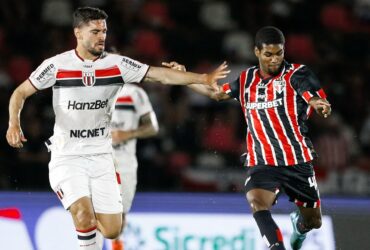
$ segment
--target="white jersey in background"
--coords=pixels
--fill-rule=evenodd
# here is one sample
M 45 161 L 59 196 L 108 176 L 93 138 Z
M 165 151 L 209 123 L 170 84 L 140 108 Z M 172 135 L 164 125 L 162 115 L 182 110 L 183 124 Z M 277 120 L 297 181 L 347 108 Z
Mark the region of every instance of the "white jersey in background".
M 115 97 L 118 92 L 124 83 L 139 82 L 144 78 L 149 66 L 126 57 L 114 54 L 104 53 L 96 61 L 84 60 L 78 56 L 75 50 L 71 50 L 48 59 L 43 62 L 31 75 L 29 79 L 36 89 L 44 89 L 53 86 L 53 107 L 55 114 L 55 118 L 54 135 L 47 141 L 48 147 L 54 154 L 61 155 L 76 155 L 112 153 L 110 127 L 111 119 Z
M 112 130 L 121 130 L 125 131 L 130 130 L 134 130 L 138 129 L 140 121 L 141 116 L 153 112 L 153 108 L 145 91 L 141 88 L 133 84 L 125 84 L 118 94 L 113 113 L 112 120 Z M 137 165 L 136 153 L 136 149 L 137 139 L 132 139 L 115 146 L 114 149 L 115 156 L 120 158 L 124 158 L 127 163 L 131 163 L 128 165 Z
M 125 131 L 138 129 L 140 122 L 140 118 L 144 115 L 150 113 L 155 116 L 152 106 L 146 93 L 143 89 L 133 84 L 125 84 L 118 95 L 115 106 L 112 119 L 112 130 L 120 130 Z M 123 210 L 125 214 L 130 210 L 136 189 L 137 181 L 137 172 L 138 164 L 136 154 L 136 149 L 137 139 L 131 139 L 114 146 L 114 154 L 116 162 L 116 169 L 121 178 L 121 187 Z

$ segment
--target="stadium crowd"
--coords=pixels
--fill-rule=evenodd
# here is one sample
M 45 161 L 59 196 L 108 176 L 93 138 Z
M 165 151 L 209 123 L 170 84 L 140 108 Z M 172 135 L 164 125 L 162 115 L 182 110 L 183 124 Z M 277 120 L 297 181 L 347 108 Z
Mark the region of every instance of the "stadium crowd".
M 210 70 L 226 59 L 232 71 L 227 80 L 232 80 L 245 68 L 257 62 L 253 52 L 253 36 L 260 27 L 271 24 L 282 29 L 286 37 L 286 57 L 288 61 L 306 64 L 316 72 L 333 106 L 333 115 L 326 120 L 319 120 L 314 114 L 310 122 L 310 136 L 320 157 L 315 163 L 318 180 L 321 192 L 328 194 L 345 194 L 370 195 L 370 85 L 365 73 L 370 71 L 370 2 L 366 0 L 307 1 L 301 0 L 252 1 L 232 0 L 227 1 L 213 0 L 54 0 L 43 1 L 31 0 L 0 1 L 0 106 L 0 168 L 0 190 L 49 190 L 47 165 L 49 157 L 44 141 L 51 136 L 54 116 L 51 104 L 51 90 L 41 91 L 29 99 L 23 111 L 23 130 L 28 141 L 20 151 L 7 146 L 5 135 L 8 124 L 8 104 L 11 93 L 35 68 L 43 59 L 75 47 L 71 23 L 72 12 L 75 7 L 89 5 L 104 9 L 109 14 L 107 50 L 118 52 L 147 64 L 159 65 L 164 61 L 176 60 L 195 72 Z M 147 91 L 159 120 L 160 132 L 156 138 L 140 141 L 138 147 L 139 171 L 139 191 L 239 191 L 243 189 L 245 170 L 241 165 L 245 144 L 244 119 L 236 101 L 221 104 L 207 99 L 185 88 L 143 84 L 143 88 Z

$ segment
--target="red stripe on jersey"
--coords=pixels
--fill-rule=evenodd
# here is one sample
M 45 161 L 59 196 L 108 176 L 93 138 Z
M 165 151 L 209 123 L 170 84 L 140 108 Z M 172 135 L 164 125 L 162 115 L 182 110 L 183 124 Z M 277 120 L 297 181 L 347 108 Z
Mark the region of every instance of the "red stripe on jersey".
M 307 119 L 310 117 L 314 109 L 310 106 L 307 108 L 306 116 L 307 114 Z
M 97 69 L 95 72 L 95 76 L 98 77 L 105 77 L 121 75 L 121 73 L 118 67 L 116 66 L 113 67 L 104 69 Z
M 240 76 L 240 80 L 239 87 L 240 85 L 239 95 L 240 93 L 239 99 L 241 104 L 242 110 L 245 116 L 246 122 L 247 120 L 246 114 L 245 97 L 245 90 L 246 78 L 247 72 L 245 71 L 243 71 Z M 247 123 L 248 125 L 248 122 Z
M 239 98 L 241 105 L 242 111 L 243 111 L 247 126 L 248 127 L 248 121 L 246 113 L 245 98 L 245 88 L 247 73 L 247 71 L 243 71 L 240 76 L 240 81 L 239 85 L 240 87 L 239 94 L 240 94 Z M 256 165 L 256 158 L 254 150 L 254 144 L 252 136 L 250 131 L 248 128 L 247 134 L 247 142 L 248 162 L 248 166 L 252 166 Z M 248 73 L 250 69 L 249 68 Z
M 309 91 L 307 91 L 303 93 L 302 96 L 304 100 L 308 103 L 309 101 L 313 96 Z
M 320 98 L 326 99 L 327 97 L 327 96 L 323 89 L 322 88 L 318 90 L 317 93 Z
M 223 92 L 227 93 L 231 92 L 231 89 L 229 83 L 226 83 L 222 85 L 222 88 Z
M 294 64 L 293 63 L 293 68 L 289 73 L 285 75 L 286 89 L 286 101 L 287 105 L 286 109 L 288 112 L 288 118 L 290 121 L 294 133 L 297 138 L 302 150 L 303 150 L 303 157 L 305 161 L 306 162 L 313 159 L 310 155 L 308 149 L 303 140 L 305 140 L 304 139 L 299 129 L 298 120 L 296 112 L 297 109 L 296 104 L 296 96 L 295 91 L 291 85 L 290 83 L 290 79 L 293 74 L 296 70 L 298 70 L 300 65 Z
M 252 166 L 256 165 L 256 160 L 254 150 L 254 144 L 252 136 L 250 131 L 248 128 L 247 137 L 247 143 L 248 159 L 248 166 Z
M 118 98 L 117 99 L 116 103 L 124 103 L 126 104 L 133 103 L 133 100 L 131 96 L 122 96 Z
M 58 70 L 56 77 L 57 79 L 70 78 L 81 78 L 82 76 L 82 71 L 76 71 L 62 70 Z
M 289 144 L 289 140 L 287 136 L 285 134 L 283 130 L 283 128 L 279 120 L 277 113 L 277 108 L 275 107 L 276 108 L 271 108 L 267 109 L 267 113 L 269 117 L 271 122 L 272 128 L 277 136 L 282 145 L 283 153 L 286 158 L 286 161 L 285 159 L 287 165 L 292 165 L 297 164 L 293 150 L 292 145 Z M 268 101 L 270 101 L 274 100 L 274 89 L 273 82 L 270 82 L 269 86 L 268 84 L 267 95 Z
M 254 109 L 251 109 L 250 112 L 253 123 L 256 133 L 256 135 L 261 143 L 265 156 L 265 160 L 267 165 L 278 165 L 275 161 L 273 150 L 271 145 L 268 140 L 264 130 L 263 129 L 263 125 L 261 120 L 258 114 L 258 111 Z M 258 71 L 257 69 L 254 73 L 254 80 L 251 84 L 249 90 L 250 90 L 249 94 L 249 98 L 250 102 L 256 102 L 257 100 L 257 86 L 261 79 L 258 75 Z

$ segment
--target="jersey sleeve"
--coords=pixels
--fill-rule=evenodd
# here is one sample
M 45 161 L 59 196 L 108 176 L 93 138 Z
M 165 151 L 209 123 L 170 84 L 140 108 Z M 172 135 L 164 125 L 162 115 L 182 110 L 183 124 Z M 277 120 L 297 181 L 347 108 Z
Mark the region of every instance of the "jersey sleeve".
M 303 66 L 303 67 L 293 74 L 292 79 L 291 77 L 291 82 L 294 88 L 303 99 L 308 103 L 311 98 L 313 97 L 326 98 L 326 95 L 323 89 L 322 89 L 319 81 L 315 74 L 306 66 Z
M 140 88 L 138 88 L 135 90 L 134 101 L 135 109 L 137 110 L 138 116 L 141 116 L 145 114 L 153 111 L 153 109 L 150 101 L 148 96 L 144 90 Z
M 125 83 L 138 83 L 142 81 L 142 80 L 145 76 L 149 68 L 149 66 L 127 57 L 122 56 L 121 58 L 121 62 L 119 64 L 119 69 L 120 67 L 122 77 Z
M 230 96 L 238 100 L 239 101 L 240 83 L 240 77 L 237 78 L 237 79 L 229 83 L 226 83 L 222 85 L 223 91 Z
M 39 90 L 48 88 L 54 85 L 56 81 L 56 74 L 57 68 L 55 62 L 53 59 L 54 58 L 50 58 L 46 60 L 42 62 L 42 63 L 36 70 L 32 72 L 29 78 L 29 79 L 31 83 L 35 88 Z

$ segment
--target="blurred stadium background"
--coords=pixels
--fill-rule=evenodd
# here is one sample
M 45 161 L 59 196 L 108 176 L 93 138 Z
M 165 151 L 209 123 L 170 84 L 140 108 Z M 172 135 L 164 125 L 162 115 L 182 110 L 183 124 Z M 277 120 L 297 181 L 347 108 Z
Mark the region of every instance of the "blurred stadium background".
M 150 65 L 159 65 L 163 61 L 175 60 L 186 65 L 188 70 L 199 72 L 209 71 L 224 60 L 228 61 L 232 72 L 227 80 L 233 80 L 242 69 L 257 62 L 252 51 L 254 35 L 261 26 L 274 25 L 282 29 L 286 37 L 286 60 L 306 64 L 317 74 L 328 95 L 334 111 L 332 116 L 325 121 L 313 116 L 310 122 L 310 136 L 320 156 L 315 163 L 318 182 L 323 200 L 323 209 L 333 222 L 333 231 L 337 249 L 370 249 L 370 241 L 367 236 L 370 222 L 370 87 L 368 74 L 370 67 L 370 0 L 307 1 L 301 0 L 251 0 L 247 1 L 237 0 L 75 0 L 1 0 L 0 5 L 0 117 L 0 202 L 0 233 L 0 248 L 5 233 L 2 218 L 17 217 L 17 211 L 22 214 L 34 249 L 39 249 L 34 233 L 37 217 L 28 221 L 26 215 L 34 217 L 33 210 L 39 216 L 44 209 L 55 206 L 61 207 L 50 194 L 47 167 L 49 156 L 43 143 L 52 133 L 54 117 L 51 105 L 51 90 L 40 91 L 28 100 L 22 114 L 22 126 L 28 141 L 22 150 L 14 150 L 7 145 L 5 135 L 8 123 L 8 101 L 13 90 L 46 58 L 76 47 L 71 25 L 72 12 L 76 7 L 88 5 L 103 8 L 109 15 L 107 49 L 116 51 Z M 194 212 L 202 198 L 186 199 L 192 206 L 187 206 L 182 201 L 176 206 L 172 199 L 179 196 L 189 197 L 189 192 L 205 192 L 202 214 L 213 213 L 213 206 L 222 208 L 217 212 L 232 214 L 249 214 L 246 202 L 235 201 L 235 192 L 242 201 L 245 170 L 241 167 L 240 156 L 244 151 L 245 125 L 238 102 L 217 103 L 189 91 L 183 87 L 170 87 L 152 84 L 142 84 L 143 88 L 147 91 L 160 122 L 160 135 L 153 139 L 143 140 L 138 143 L 139 175 L 138 198 L 132 212 L 150 212 L 152 203 L 145 203 L 145 198 L 162 197 L 160 193 L 153 194 L 148 192 L 177 192 L 151 212 Z M 273 212 L 286 215 L 292 207 L 286 202 Z M 164 247 L 139 247 L 131 249 L 184 249 L 186 248 Z M 27 207 L 27 196 L 37 207 Z M 220 196 L 228 196 L 233 201 L 223 200 Z M 177 208 L 184 205 L 188 210 Z M 203 248 L 208 249 L 233 249 L 225 248 Z M 211 202 L 212 198 L 220 202 Z

